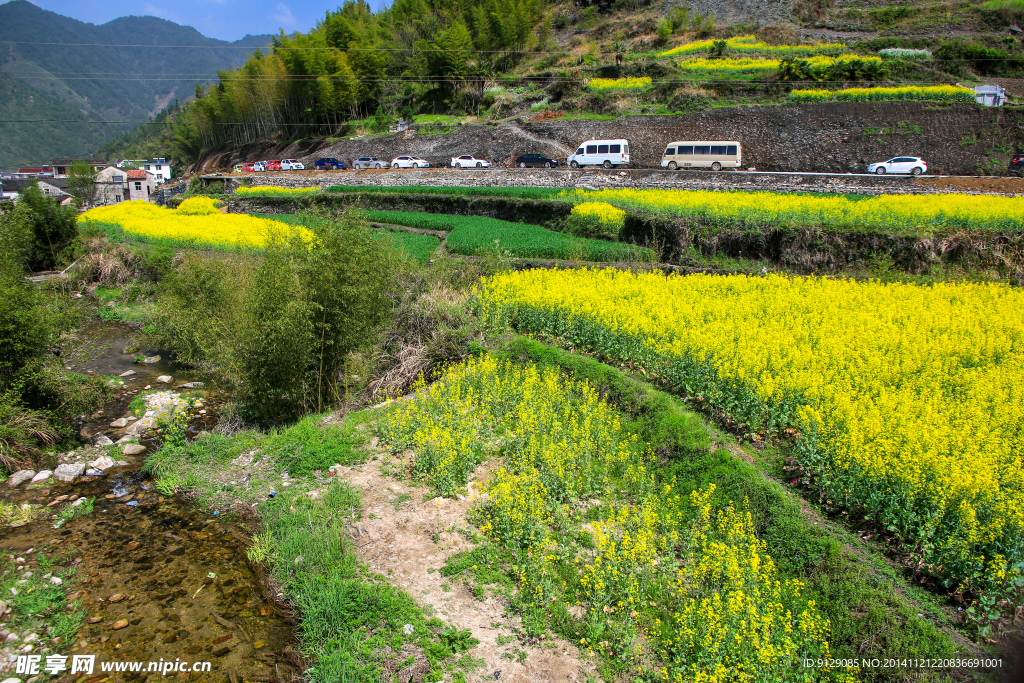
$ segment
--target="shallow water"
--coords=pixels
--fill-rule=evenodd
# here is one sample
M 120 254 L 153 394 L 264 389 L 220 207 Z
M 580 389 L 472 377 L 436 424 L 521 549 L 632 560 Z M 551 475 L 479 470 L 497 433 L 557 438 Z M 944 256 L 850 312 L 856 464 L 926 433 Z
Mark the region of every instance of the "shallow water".
M 80 558 L 77 575 L 66 584 L 88 613 L 75 642 L 49 646 L 56 655 L 90 654 L 100 661 L 210 661 L 211 672 L 189 674 L 189 680 L 232 681 L 289 681 L 297 673 L 290 655 L 294 646 L 291 623 L 281 614 L 258 573 L 247 562 L 244 540 L 236 523 L 174 496 L 161 496 L 141 471 L 125 468 L 103 476 L 87 477 L 77 484 L 60 484 L 32 489 L 2 490 L 0 496 L 13 503 L 31 502 L 44 505 L 61 495 L 96 497 L 94 513 L 70 521 L 57 530 L 49 516 L 21 527 L 0 529 L 0 552 L 31 561 L 27 551 Z M 109 598 L 118 594 L 126 596 L 115 602 Z M 127 620 L 127 625 L 114 629 L 120 620 Z

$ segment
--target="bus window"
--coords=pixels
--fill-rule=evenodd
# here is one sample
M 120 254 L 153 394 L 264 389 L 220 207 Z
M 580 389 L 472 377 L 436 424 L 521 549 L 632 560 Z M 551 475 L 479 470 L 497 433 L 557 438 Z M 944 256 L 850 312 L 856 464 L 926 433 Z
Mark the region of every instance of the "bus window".
M 588 145 L 586 148 L 586 154 L 596 154 L 597 152 L 597 146 L 595 145 Z
M 711 155 L 721 156 L 726 154 L 727 146 L 711 146 Z
M 733 145 L 729 145 L 727 149 L 727 155 L 731 156 L 735 156 L 737 153 L 737 146 Z
M 675 148 L 669 147 L 671 148 L 667 148 L 664 154 L 666 156 L 671 156 L 675 155 Z
M 678 155 L 694 155 L 694 146 L 680 146 L 678 149 Z
M 614 145 L 610 145 L 609 150 L 609 152 L 613 154 L 617 154 L 621 153 L 621 145 L 615 144 Z
M 693 154 L 698 155 L 710 155 L 710 146 L 695 146 Z

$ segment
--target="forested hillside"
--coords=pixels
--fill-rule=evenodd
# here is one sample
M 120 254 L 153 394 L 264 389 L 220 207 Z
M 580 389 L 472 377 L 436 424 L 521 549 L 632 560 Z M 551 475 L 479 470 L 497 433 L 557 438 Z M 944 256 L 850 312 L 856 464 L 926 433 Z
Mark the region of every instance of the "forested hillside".
M 217 72 L 245 62 L 247 49 L 269 44 L 270 36 L 249 36 L 234 43 L 206 38 L 194 29 L 153 17 L 126 16 L 102 25 L 93 25 L 38 8 L 26 0 L 16 0 L 0 5 L 0 94 L 0 106 L 5 114 L 0 122 L 0 168 L 49 162 L 52 157 L 86 154 L 123 131 L 165 109 L 170 104 L 194 94 L 196 84 L 216 80 Z
M 196 98 L 148 136 L 173 137 L 176 157 L 195 161 L 203 151 L 233 149 L 254 142 L 326 138 L 381 133 L 400 118 L 413 119 L 422 132 L 449 132 L 455 125 L 516 119 L 543 120 L 689 113 L 728 105 L 870 99 L 974 102 L 973 93 L 957 85 L 1000 83 L 1013 96 L 1023 96 L 1024 58 L 1012 27 L 1018 16 L 1008 4 L 966 1 L 955 8 L 970 29 L 949 38 L 932 6 L 918 3 L 910 13 L 873 0 L 864 4 L 869 22 L 851 31 L 822 30 L 835 18 L 855 11 L 830 0 L 773 3 L 770 12 L 754 1 L 707 0 L 691 3 L 641 0 L 477 1 L 397 0 L 390 8 L 374 14 L 365 0 L 349 0 L 307 33 L 276 37 L 269 52 L 255 51 L 240 69 L 221 73 L 218 85 L 196 89 Z M 111 145 L 112 151 L 137 146 L 148 137 L 139 133 Z M 854 89 L 873 87 L 870 95 Z

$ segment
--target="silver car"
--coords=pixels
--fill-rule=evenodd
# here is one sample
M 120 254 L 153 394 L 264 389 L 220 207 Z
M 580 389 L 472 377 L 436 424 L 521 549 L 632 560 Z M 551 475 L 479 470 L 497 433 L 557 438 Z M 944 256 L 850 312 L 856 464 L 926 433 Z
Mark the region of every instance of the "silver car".
M 375 157 L 360 157 L 353 162 L 353 169 L 382 169 L 388 166 L 388 163 Z

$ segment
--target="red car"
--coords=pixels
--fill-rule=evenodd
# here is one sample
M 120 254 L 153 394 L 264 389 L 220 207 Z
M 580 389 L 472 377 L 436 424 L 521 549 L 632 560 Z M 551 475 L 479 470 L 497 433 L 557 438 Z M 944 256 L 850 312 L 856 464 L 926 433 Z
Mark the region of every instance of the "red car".
M 266 162 L 267 171 L 281 171 L 281 160 L 270 160 Z

